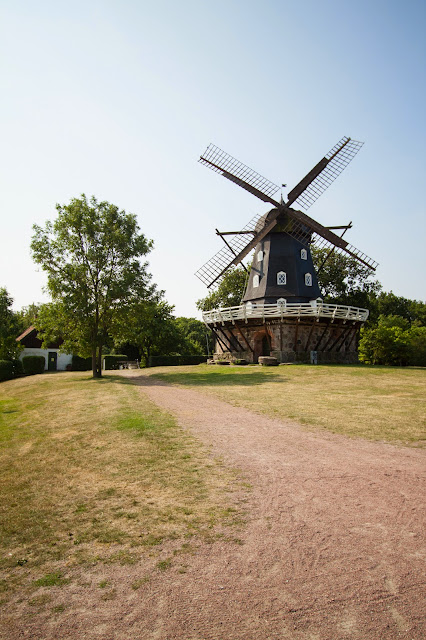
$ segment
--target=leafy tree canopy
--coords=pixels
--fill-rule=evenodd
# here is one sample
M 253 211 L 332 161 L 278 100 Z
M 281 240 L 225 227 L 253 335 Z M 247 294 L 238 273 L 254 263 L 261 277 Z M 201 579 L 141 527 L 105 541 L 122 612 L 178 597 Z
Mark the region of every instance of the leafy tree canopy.
M 173 307 L 163 300 L 163 292 L 159 291 L 151 299 L 137 302 L 128 309 L 126 315 L 121 316 L 116 328 L 116 346 L 126 343 L 137 346 L 143 359 L 148 363 L 151 355 L 160 355 L 175 353 L 181 337 L 173 315 Z
M 205 324 L 201 321 L 194 318 L 177 317 L 175 321 L 182 338 L 179 348 L 180 355 L 205 355 L 208 350 L 210 354 L 213 350 L 213 339 L 211 331 L 207 329 Z
M 101 377 L 102 348 L 126 308 L 147 297 L 150 289 L 150 277 L 147 271 L 147 264 L 140 261 L 151 249 L 153 243 L 140 233 L 135 215 L 120 211 L 118 207 L 107 202 L 98 202 L 93 196 L 89 201 L 84 194 L 79 198 L 75 198 L 67 205 L 56 205 L 58 216 L 54 222 L 48 221 L 44 228 L 34 224 L 31 246 L 34 261 L 47 273 L 47 288 L 55 305 L 38 322 L 47 335 L 53 331 L 68 331 L 62 336 L 77 346 L 80 356 L 91 352 L 94 377 Z
M 15 340 L 21 332 L 21 326 L 17 317 L 11 308 L 13 301 L 5 288 L 0 288 L 0 359 L 9 360 L 16 359 L 22 347 Z
M 197 301 L 197 308 L 202 311 L 206 311 L 221 307 L 228 307 L 240 305 L 246 287 L 248 276 L 247 272 L 241 267 L 237 267 L 227 271 L 220 282 L 217 288 L 205 297 Z
M 22 332 L 31 326 L 35 326 L 38 314 L 42 305 L 38 304 L 32 303 L 27 306 L 16 312 L 16 316 L 20 324 Z
M 312 256 L 322 296 L 325 302 L 362 307 L 367 308 L 372 298 L 375 298 L 381 289 L 381 284 L 373 278 L 374 274 L 370 269 L 351 256 L 342 254 L 335 251 L 324 261 L 328 254 L 329 250 L 311 247 Z
M 411 326 L 407 319 L 397 315 L 380 315 L 376 326 L 362 328 L 359 349 L 360 361 L 370 364 L 394 365 L 413 365 L 426 366 L 426 327 L 420 326 Z

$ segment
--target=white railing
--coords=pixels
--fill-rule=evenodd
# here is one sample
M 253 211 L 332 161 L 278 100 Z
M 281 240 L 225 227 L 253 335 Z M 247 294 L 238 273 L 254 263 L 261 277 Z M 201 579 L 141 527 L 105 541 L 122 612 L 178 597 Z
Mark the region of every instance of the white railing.
M 321 302 L 312 301 L 311 303 L 287 303 L 256 305 L 253 302 L 252 306 L 243 305 L 226 308 L 221 308 L 210 311 L 203 312 L 203 321 L 207 324 L 211 324 L 222 323 L 227 321 L 244 320 L 248 321 L 251 318 L 260 318 L 264 319 L 273 318 L 289 318 L 310 317 L 335 319 L 341 319 L 365 322 L 369 314 L 368 310 L 356 307 L 341 305 L 326 304 Z

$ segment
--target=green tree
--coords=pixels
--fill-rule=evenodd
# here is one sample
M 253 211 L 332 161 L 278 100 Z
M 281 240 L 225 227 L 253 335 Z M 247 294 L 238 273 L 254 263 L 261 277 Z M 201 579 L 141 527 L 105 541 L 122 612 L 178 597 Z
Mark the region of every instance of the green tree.
M 183 355 L 204 355 L 208 351 L 211 353 L 213 349 L 213 340 L 211 331 L 206 326 L 203 322 L 194 318 L 181 317 L 177 317 L 175 321 L 181 336 L 181 341 L 179 345 L 179 352 Z
M 6 288 L 0 288 L 0 359 L 9 360 L 16 359 L 21 349 L 20 345 L 16 341 L 16 339 L 21 332 L 21 327 L 18 318 L 11 308 L 13 300 L 9 295 Z
M 248 276 L 247 272 L 241 267 L 237 267 L 227 271 L 220 282 L 217 288 L 205 297 L 197 301 L 196 305 L 199 310 L 206 311 L 221 307 L 228 307 L 240 305 L 242 299 L 244 294 L 247 282 Z
M 420 326 L 426 326 L 426 304 L 423 302 L 415 300 L 411 300 L 397 295 L 391 291 L 389 292 L 381 292 L 377 298 L 377 310 L 380 315 L 385 315 L 400 316 L 406 319 L 411 323 L 415 322 Z
M 381 289 L 381 284 L 373 278 L 374 274 L 370 269 L 351 256 L 339 253 L 335 251 L 324 261 L 330 251 L 326 249 L 311 247 L 312 255 L 322 296 L 325 302 L 368 308 L 373 311 L 373 315 L 377 319 L 374 302 Z
M 409 361 L 411 365 L 426 367 L 426 326 L 412 326 L 410 332 L 410 359 Z
M 398 366 L 409 364 L 411 353 L 411 338 L 410 331 L 405 319 L 398 316 L 380 316 L 377 327 L 363 328 L 361 331 L 361 336 L 359 346 L 359 355 L 360 361 L 370 364 L 395 365 Z
M 135 215 L 120 211 L 118 207 L 107 202 L 99 202 L 93 197 L 88 201 L 83 193 L 80 198 L 75 198 L 67 205 L 56 205 L 58 216 L 54 222 L 48 221 L 44 228 L 34 225 L 31 246 L 34 261 L 47 273 L 47 288 L 55 304 L 44 318 L 45 335 L 57 331 L 71 331 L 71 339 L 66 333 L 62 333 L 63 339 L 76 345 L 80 355 L 91 354 L 93 377 L 101 377 L 102 348 L 125 309 L 147 295 L 150 277 L 147 271 L 147 264 L 140 261 L 152 248 L 152 242 L 140 233 Z M 58 326 L 45 324 L 50 320 Z
M 178 352 L 181 336 L 173 315 L 173 307 L 162 299 L 163 292 L 158 292 L 149 299 L 136 302 L 119 321 L 117 328 L 116 346 L 126 343 L 137 346 L 142 357 L 148 367 L 150 355 L 169 355 Z
M 27 306 L 16 312 L 16 315 L 21 327 L 22 331 L 26 330 L 31 326 L 35 326 L 38 314 L 40 310 L 41 305 L 39 304 L 32 303 Z

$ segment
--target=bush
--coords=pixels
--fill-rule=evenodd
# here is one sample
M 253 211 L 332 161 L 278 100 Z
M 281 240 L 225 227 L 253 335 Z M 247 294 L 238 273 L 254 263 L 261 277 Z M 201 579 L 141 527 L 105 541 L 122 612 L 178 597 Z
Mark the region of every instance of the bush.
M 410 331 L 410 364 L 413 365 L 426 367 L 426 327 L 422 326 L 420 327 L 412 327 Z
M 104 369 L 109 370 L 117 370 L 119 367 L 119 362 L 125 361 L 129 360 L 128 356 L 124 354 L 116 354 L 112 355 L 106 355 L 104 358 Z
M 29 356 L 24 356 L 22 360 L 23 368 L 24 373 L 30 375 L 36 374 L 43 373 L 45 369 L 45 360 L 44 356 L 28 355 Z
M 73 355 L 72 358 L 72 370 L 75 371 L 90 371 L 92 368 L 92 361 L 91 357 L 87 358 L 83 358 L 83 357 L 77 355 Z
M 149 367 L 160 366 L 168 366 L 191 365 L 195 365 L 207 362 L 207 356 L 193 355 L 176 355 L 174 356 L 150 356 L 148 364 Z
M 8 360 L 0 360 L 0 382 L 6 380 L 11 379 L 13 376 L 13 365 L 12 361 Z
M 18 359 L 11 360 L 12 364 L 12 371 L 13 377 L 15 377 L 23 374 L 23 366 L 22 361 Z

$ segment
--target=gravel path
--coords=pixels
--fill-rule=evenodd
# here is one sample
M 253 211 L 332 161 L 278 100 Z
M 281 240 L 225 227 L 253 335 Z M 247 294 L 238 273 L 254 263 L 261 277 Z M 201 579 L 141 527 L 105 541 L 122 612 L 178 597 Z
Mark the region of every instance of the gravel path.
M 306 431 L 296 424 L 264 417 L 230 405 L 203 392 L 174 387 L 132 371 L 120 372 L 138 384 L 143 401 L 144 394 L 171 414 L 227 464 L 238 468 L 253 487 L 247 494 L 248 523 L 237 534 L 243 544 L 224 540 L 199 546 L 195 555 L 185 555 L 186 573 L 181 573 L 176 563 L 166 571 L 151 571 L 150 580 L 134 591 L 131 586 L 157 558 L 147 558 L 142 566 L 99 566 L 87 571 L 86 584 L 96 584 L 108 578 L 115 587 L 110 600 L 83 588 L 85 575 L 68 585 L 66 610 L 58 616 L 47 615 L 20 622 L 19 605 L 14 616 L 8 616 L 6 636 L 0 632 L 0 640 L 392 640 L 396 639 L 419 640 L 426 638 L 424 557 L 424 470 L 425 451 Z
M 169 640 L 276 640 L 286 638 L 320 640 L 350 639 L 377 640 L 400 638 L 418 640 L 426 638 L 424 554 L 424 452 L 416 450 L 321 433 L 310 433 L 293 424 L 267 418 L 230 405 L 201 392 L 170 386 L 145 376 L 134 378 L 145 394 L 158 405 L 175 415 L 180 424 L 189 429 L 228 463 L 240 468 L 251 482 L 248 526 L 242 532 L 243 545 L 217 543 L 209 545 L 193 558 L 185 575 L 169 574 L 151 585 L 128 620 L 131 626 L 121 637 Z

